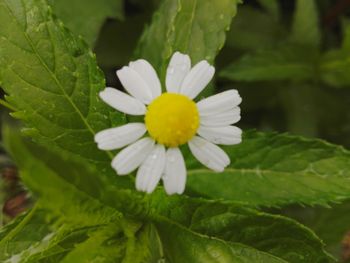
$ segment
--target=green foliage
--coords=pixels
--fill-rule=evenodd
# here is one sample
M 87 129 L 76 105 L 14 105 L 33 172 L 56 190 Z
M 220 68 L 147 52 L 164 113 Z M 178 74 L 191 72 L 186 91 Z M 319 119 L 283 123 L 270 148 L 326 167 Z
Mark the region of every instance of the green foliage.
M 77 35 L 80 35 L 93 47 L 99 32 L 103 24 L 107 18 L 114 18 L 123 19 L 123 4 L 122 0 L 91 0 L 87 1 L 81 0 L 51 0 L 54 13 L 58 16 L 73 33 Z
M 316 1 L 312 0 L 307 1 L 301 0 L 296 0 L 296 8 L 292 27 L 292 31 L 291 40 L 296 43 L 308 46 L 319 47 L 321 39 L 321 35 L 319 26 L 317 6 L 316 5 Z
M 344 87 L 349 86 L 350 82 L 349 69 L 350 71 L 350 60 L 349 56 L 350 46 L 350 25 L 349 21 L 344 20 L 343 25 L 344 37 L 341 49 L 333 50 L 329 51 L 321 57 L 320 68 L 321 76 L 323 81 L 329 85 L 337 87 Z
M 282 48 L 277 50 L 263 50 L 259 51 L 253 55 L 248 55 L 243 57 L 238 61 L 232 64 L 220 72 L 220 76 L 233 80 L 240 81 L 254 81 L 285 80 L 296 81 L 312 79 L 314 71 L 312 63 L 312 59 L 309 52 L 300 48 L 295 47 L 293 48 Z
M 228 0 L 216 1 L 204 0 L 200 1 L 194 0 L 183 0 L 177 1 L 169 0 L 165 0 L 153 17 L 152 23 L 145 31 L 141 38 L 136 54 L 137 57 L 142 57 L 148 60 L 157 70 L 161 75 L 163 80 L 166 67 L 171 56 L 176 50 L 190 55 L 193 64 L 205 58 L 212 63 L 220 49 L 223 47 L 225 40 L 225 32 L 230 26 L 232 17 L 236 14 L 238 0 Z
M 257 50 L 268 47 L 270 48 L 274 46 L 278 43 L 279 38 L 285 35 L 284 28 L 280 24 L 276 23 L 276 18 L 272 17 L 268 13 L 260 11 L 254 8 L 247 6 L 241 6 L 237 15 L 237 16 L 233 21 L 230 31 L 227 37 L 226 45 L 233 48 L 243 50 Z
M 279 5 L 278 0 L 258 0 L 258 1 L 263 8 L 277 21 L 279 20 L 280 14 L 280 9 Z
M 58 20 L 54 19 L 48 6 L 44 0 L 18 1 L 12 1 L 0 0 L 0 21 L 3 25 L 0 30 L 0 82 L 8 95 L 7 99 L 18 111 L 12 115 L 24 121 L 28 127 L 25 131 L 38 141 L 54 148 L 98 166 L 103 167 L 104 171 L 108 168 L 112 155 L 106 152 L 98 151 L 93 139 L 94 133 L 105 128 L 125 123 L 124 115 L 116 112 L 101 101 L 97 95 L 105 86 L 105 81 L 102 73 L 96 65 L 95 57 L 82 41 L 73 36 Z
M 231 157 L 231 165 L 222 173 L 218 174 L 198 167 L 196 171 L 193 164 L 189 172 L 188 183 L 190 189 L 196 193 L 213 198 L 222 198 L 228 200 L 241 201 L 256 206 L 276 206 L 291 203 L 300 203 L 312 205 L 317 204 L 325 204 L 349 198 L 350 190 L 350 152 L 340 147 L 329 144 L 319 140 L 310 140 L 284 134 L 247 132 L 241 144 L 228 150 Z
M 170 262 L 178 263 L 185 262 L 201 263 L 202 262 L 241 262 L 239 263 L 258 262 L 281 263 L 285 261 L 265 253 L 262 253 L 254 249 L 235 243 L 227 242 L 217 239 L 210 238 L 196 233 L 172 223 L 162 222 L 157 224 L 160 236 L 164 242 L 164 252 L 168 255 L 164 258 Z M 187 249 L 191 246 L 191 250 Z
M 188 227 L 193 231 L 209 236 L 235 243 L 240 243 L 251 246 L 257 249 L 267 252 L 290 262 L 328 262 L 333 261 L 323 251 L 321 254 L 317 251 L 323 250 L 318 238 L 311 232 L 301 225 L 297 224 L 291 220 L 280 216 L 275 216 L 250 209 L 244 208 L 241 203 L 204 202 L 204 200 L 192 199 L 188 199 L 184 206 L 182 199 L 178 198 L 173 200 L 166 208 L 161 211 L 161 214 Z M 195 211 L 192 215 L 190 211 Z
M 308 226 L 314 230 L 324 241 L 327 245 L 326 249 L 337 257 L 341 263 L 342 252 L 342 248 L 341 244 L 350 231 L 350 223 L 349 219 L 350 207 L 350 203 L 348 200 L 341 204 L 336 204 L 326 208 L 322 207 L 307 207 L 291 206 L 287 207 L 282 210 L 282 214 L 291 217 Z M 330 230 L 330 221 L 332 225 Z
M 188 175 L 187 196 L 167 196 L 160 185 L 153 194 L 147 195 L 133 190 L 133 176 L 117 177 L 109 165 L 114 153 L 98 151 L 93 140 L 95 133 L 103 129 L 124 124 L 127 120 L 125 116 L 102 103 L 97 93 L 105 87 L 105 79 L 87 42 L 92 48 L 107 17 L 122 19 L 122 0 L 89 1 L 73 0 L 52 0 L 50 8 L 46 0 L 0 0 L 0 82 L 7 95 L 6 99 L 15 110 L 12 114 L 26 125 L 24 133 L 33 138 L 34 142 L 21 137 L 16 129 L 8 128 L 4 129 L 4 142 L 19 168 L 21 178 L 37 202 L 31 210 L 0 230 L 0 262 L 124 262 L 128 263 L 179 262 L 284 262 L 301 263 L 330 262 L 335 261 L 325 250 L 325 244 L 308 228 L 290 218 L 261 211 L 262 207 L 279 207 L 286 204 L 323 205 L 348 199 L 350 191 L 350 152 L 341 147 L 318 140 L 275 133 L 245 132 L 242 144 L 226 148 L 232 164 L 222 173 L 214 173 L 205 169 L 192 157 L 186 156 Z M 217 53 L 224 47 L 226 34 L 237 11 L 238 0 L 211 1 L 207 0 L 173 0 L 153 1 L 154 5 L 160 4 L 147 28 L 140 34 L 141 28 L 151 12 L 150 5 L 142 1 L 130 0 L 126 3 L 126 22 L 112 22 L 107 24 L 97 46 L 100 64 L 108 73 L 129 60 L 133 47 L 137 46 L 133 57 L 147 59 L 153 64 L 163 81 L 170 56 L 177 50 L 189 54 L 193 64 L 204 59 L 225 69 L 221 73 L 228 83 L 216 82 L 217 89 L 233 88 L 229 80 L 234 80 L 239 88 L 245 86 L 240 82 L 261 83 L 270 86 L 272 93 L 264 96 L 283 101 L 290 131 L 300 131 L 308 135 L 317 135 L 319 120 L 331 112 L 329 105 L 339 102 L 318 86 L 348 87 L 348 55 L 350 39 L 348 22 L 343 20 L 344 39 L 340 48 L 321 53 L 322 41 L 316 1 L 297 0 L 290 24 L 278 0 L 259 0 L 253 5 L 241 8 L 230 32 L 227 45 L 216 62 Z M 320 217 L 319 229 L 312 223 L 300 219 L 330 244 L 337 239 L 327 236 L 325 222 L 335 217 Z M 115 62 L 108 49 L 114 45 L 120 49 Z M 344 229 L 345 220 L 341 220 L 337 238 Z M 238 60 L 231 61 L 243 50 L 248 51 Z M 313 101 L 315 92 L 322 94 L 322 99 Z M 312 109 L 304 107 L 312 99 Z M 257 90 L 253 94 L 261 100 Z M 314 110 L 322 104 L 322 111 Z M 81 37 L 71 35 L 70 30 Z
M 54 254 L 63 258 L 78 258 L 79 253 L 87 247 L 91 246 L 91 242 L 101 242 L 98 238 L 108 238 L 99 233 L 111 233 L 102 229 L 114 224 L 114 231 L 119 228 L 131 241 L 126 243 L 126 250 L 137 250 L 137 246 L 147 247 L 145 256 L 155 255 L 157 250 L 152 244 L 159 239 L 164 250 L 161 254 L 172 263 L 187 259 L 191 262 L 197 255 L 196 250 L 203 251 L 203 260 L 210 262 L 210 258 L 216 255 L 225 255 L 221 262 L 231 262 L 236 259 L 246 263 L 260 258 L 264 262 L 276 261 L 283 262 L 283 258 L 289 262 L 316 262 L 320 260 L 331 260 L 323 250 L 323 244 L 314 234 L 304 227 L 289 219 L 279 216 L 275 216 L 242 207 L 241 204 L 215 202 L 202 199 L 193 199 L 179 196 L 165 197 L 164 192 L 160 191 L 144 197 L 135 192 L 130 195 L 125 195 L 125 190 L 116 189 L 111 186 L 103 185 L 103 179 L 91 170 L 86 170 L 81 164 L 75 163 L 70 160 L 63 160 L 58 155 L 54 155 L 46 150 L 31 143 L 23 141 L 15 131 L 9 130 L 5 133 L 5 141 L 21 170 L 22 179 L 30 188 L 38 198 L 37 204 L 41 209 L 50 210 L 47 218 L 55 221 L 49 223 L 57 236 L 46 244 L 40 241 L 34 255 L 31 247 L 27 252 L 20 253 L 29 253 L 34 262 L 40 257 L 48 256 Z M 183 247 L 189 246 L 193 242 L 198 242 L 198 248 L 189 251 L 185 254 L 174 247 L 176 240 L 183 240 Z M 21 226 L 19 230 L 13 230 L 8 234 L 4 235 L 3 240 L 12 240 L 11 235 L 13 231 L 22 237 Z M 139 220 L 153 223 L 156 228 L 152 231 L 142 224 Z M 143 229 L 152 236 L 151 240 L 135 233 L 143 233 L 138 229 Z M 119 234 L 107 235 L 116 242 L 116 238 L 120 238 Z M 134 224 L 127 220 L 124 215 L 133 217 Z M 62 251 L 61 247 L 65 247 L 69 239 L 70 247 Z M 209 255 L 204 253 L 206 247 L 211 247 Z M 26 225 L 27 215 L 19 225 Z M 91 250 L 91 257 L 96 255 L 99 251 Z M 8 254 L 7 259 L 15 254 Z M 244 253 L 243 260 L 239 257 Z M 232 232 L 228 229 L 237 229 Z M 283 239 L 284 245 L 280 246 Z M 123 249 L 121 244 L 118 249 Z M 64 161 L 65 167 L 61 167 Z M 62 192 L 66 193 L 60 196 Z

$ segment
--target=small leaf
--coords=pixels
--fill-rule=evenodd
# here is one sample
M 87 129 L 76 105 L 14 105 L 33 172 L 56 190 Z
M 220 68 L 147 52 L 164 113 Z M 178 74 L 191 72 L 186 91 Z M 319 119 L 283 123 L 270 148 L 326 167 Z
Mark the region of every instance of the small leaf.
M 165 0 L 153 17 L 152 23 L 145 31 L 139 43 L 136 56 L 145 58 L 155 67 L 163 81 L 165 74 L 165 70 L 169 59 L 176 50 L 190 55 L 193 64 L 204 59 L 212 63 L 219 50 L 223 47 L 225 40 L 225 31 L 227 31 L 236 12 L 238 0 L 227 0 L 215 1 L 205 0 L 199 2 L 195 0 Z
M 350 152 L 339 146 L 329 144 L 320 140 L 302 138 L 283 134 L 248 132 L 244 136 L 242 144 L 227 149 L 231 159 L 231 165 L 222 173 L 217 173 L 192 165 L 188 173 L 188 188 L 198 194 L 212 198 L 221 198 L 228 200 L 241 201 L 253 206 L 278 206 L 283 204 L 300 203 L 310 205 L 318 204 L 325 205 L 330 202 L 336 202 L 350 197 Z
M 87 1 L 81 0 L 53 0 L 52 5 L 54 13 L 58 16 L 73 33 L 77 35 L 81 35 L 90 45 L 90 47 L 93 47 L 99 33 L 100 29 L 107 18 L 114 18 L 123 19 L 123 2 L 120 0 L 91 0 Z
M 307 0 L 309 1 L 301 0 L 296 0 L 296 7 L 294 15 L 294 19 L 292 29 L 291 41 L 298 44 L 303 45 L 314 47 L 319 47 L 321 39 L 321 34 L 318 15 L 317 5 L 315 0 Z
M 261 81 L 284 80 L 299 81 L 312 79 L 314 74 L 313 63 L 314 57 L 306 50 L 302 48 L 283 47 L 275 50 L 262 50 L 252 54 L 245 55 L 239 60 L 232 63 L 220 73 L 220 76 L 233 80 L 240 81 Z

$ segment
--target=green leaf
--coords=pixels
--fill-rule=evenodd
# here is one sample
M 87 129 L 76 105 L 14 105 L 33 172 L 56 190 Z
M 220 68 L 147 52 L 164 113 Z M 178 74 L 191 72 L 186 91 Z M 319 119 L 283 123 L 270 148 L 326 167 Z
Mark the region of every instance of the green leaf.
M 294 14 L 294 18 L 292 28 L 291 41 L 298 44 L 313 47 L 319 47 L 321 39 L 321 34 L 318 15 L 318 11 L 316 1 L 312 0 L 304 1 L 306 0 L 296 0 L 296 9 Z
M 325 205 L 330 202 L 336 202 L 350 197 L 350 152 L 339 146 L 329 144 L 320 140 L 302 138 L 283 134 L 248 132 L 244 135 L 242 144 L 226 149 L 231 158 L 231 164 L 223 173 L 216 173 L 200 168 L 193 162 L 188 173 L 188 189 L 198 194 L 212 198 L 221 198 L 228 200 L 241 201 L 253 206 L 277 206 L 285 204 L 298 203 L 311 205 L 318 204 Z
M 226 45 L 233 48 L 237 49 L 246 50 L 250 50 L 254 51 L 265 48 L 270 48 L 278 45 L 285 36 L 286 33 L 284 28 L 270 15 L 258 9 L 247 6 L 243 6 L 239 8 L 239 11 L 235 19 L 233 20 L 232 25 L 230 30 L 227 34 L 227 38 Z
M 284 47 L 273 50 L 262 50 L 255 53 L 245 55 L 240 59 L 232 63 L 226 68 L 220 72 L 220 76 L 237 81 L 263 81 L 284 80 L 299 81 L 312 79 L 314 74 L 313 63 L 314 58 L 312 53 L 302 48 L 287 46 L 289 47 Z
M 81 0 L 53 0 L 52 3 L 53 11 L 75 35 L 80 35 L 93 47 L 103 24 L 107 18 L 114 18 L 123 19 L 123 0 L 91 0 L 87 1 Z
M 18 111 L 13 115 L 24 121 L 29 128 L 25 132 L 50 148 L 63 151 L 67 154 L 79 158 L 85 162 L 93 164 L 100 168 L 104 173 L 108 172 L 113 173 L 109 165 L 112 153 L 97 150 L 93 137 L 96 132 L 125 122 L 125 116 L 111 109 L 98 98 L 98 92 L 106 86 L 102 72 L 97 67 L 95 57 L 82 41 L 72 36 L 62 23 L 53 18 L 51 11 L 45 0 L 30 0 L 26 1 L 16 0 L 0 0 L 0 21 L 2 25 L 0 29 L 0 84 L 9 95 L 7 99 Z
M 138 46 L 136 57 L 142 57 L 149 61 L 157 70 L 163 81 L 165 74 L 165 70 L 169 59 L 176 50 L 190 55 L 193 64 L 204 59 L 212 63 L 220 49 L 223 47 L 225 40 L 225 31 L 227 31 L 231 23 L 232 17 L 235 17 L 238 0 L 224 0 L 218 1 L 204 0 L 200 1 L 196 0 L 165 0 L 153 17 L 152 22 L 143 34 Z
M 228 243 L 243 244 L 276 256 L 289 262 L 297 263 L 306 262 L 331 262 L 332 260 L 324 250 L 324 245 L 320 239 L 315 236 L 310 230 L 290 219 L 280 216 L 272 215 L 246 208 L 243 204 L 225 203 L 214 201 L 208 201 L 200 199 L 192 199 L 181 197 L 174 197 L 167 200 L 168 204 L 161 207 L 160 202 L 164 197 L 159 196 L 153 202 L 158 205 L 156 210 L 157 215 L 155 221 L 158 223 L 167 223 L 169 219 L 174 222 L 180 223 L 191 231 L 207 237 L 217 238 Z M 171 229 L 177 228 L 172 224 L 167 231 L 160 229 L 160 238 L 166 238 L 164 245 L 166 252 L 168 243 L 175 247 L 174 243 L 179 244 L 176 240 L 168 240 L 177 237 L 180 233 L 176 234 Z M 159 215 L 164 216 L 168 219 L 159 218 Z M 170 250 L 169 254 L 174 254 Z M 186 238 L 178 238 L 182 240 Z M 234 249 L 239 249 L 239 246 Z
M 270 263 L 284 263 L 288 262 L 265 253 L 261 252 L 250 247 L 239 244 L 224 241 L 219 239 L 206 236 L 193 232 L 185 228 L 171 222 L 164 221 L 157 224 L 157 228 L 159 232 L 160 237 L 164 244 L 164 250 L 166 255 L 165 259 L 174 263 L 190 262 L 197 263 L 213 262 L 224 263 L 228 262 L 247 263 L 253 262 Z

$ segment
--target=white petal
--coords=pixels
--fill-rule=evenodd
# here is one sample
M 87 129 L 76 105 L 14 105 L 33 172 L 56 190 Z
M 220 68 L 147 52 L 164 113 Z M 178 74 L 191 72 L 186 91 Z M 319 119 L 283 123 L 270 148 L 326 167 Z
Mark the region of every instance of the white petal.
M 199 111 L 201 116 L 207 115 L 211 115 L 217 113 L 226 111 L 233 108 L 237 106 L 241 103 L 242 99 L 239 94 L 237 90 L 231 90 L 225 91 L 215 95 L 209 97 L 198 102 L 197 105 Z
M 147 84 L 152 93 L 152 97 L 153 99 L 161 95 L 161 85 L 158 77 L 156 72 L 149 62 L 143 59 L 140 59 L 129 63 L 129 67 L 135 70 Z
M 227 126 L 233 124 L 239 121 L 241 117 L 240 114 L 240 110 L 239 106 L 234 108 L 227 111 L 216 114 L 205 116 L 200 116 L 200 124 L 206 126 L 220 126 L 218 127 Z
M 170 195 L 177 193 L 177 194 L 181 194 L 185 191 L 186 177 L 186 168 L 185 164 L 184 159 L 181 152 L 178 148 L 169 148 L 166 153 L 166 160 L 165 173 L 162 179 L 164 183 L 165 191 Z
M 172 57 L 170 61 L 167 69 L 166 78 L 166 88 L 168 92 L 173 93 L 179 93 L 180 91 L 181 85 L 184 79 L 189 72 L 191 67 L 191 63 L 190 58 L 188 55 L 183 54 L 179 52 L 175 52 Z
M 233 126 L 215 127 L 201 126 L 198 130 L 198 134 L 207 140 L 213 143 L 217 144 L 230 145 L 238 144 L 243 140 L 241 139 L 242 131 L 237 127 Z
M 130 173 L 140 166 L 141 164 L 147 157 L 155 147 L 155 141 L 148 137 L 141 139 L 125 148 L 119 152 L 112 162 L 112 166 L 116 171 L 120 175 L 125 175 Z
M 215 69 L 213 66 L 209 65 L 207 61 L 203 60 L 195 65 L 190 71 L 185 78 L 181 86 L 181 88 L 180 93 L 186 95 L 190 98 L 195 98 L 208 84 L 214 75 Z
M 196 158 L 200 162 L 204 165 L 213 170 L 221 173 L 230 162 L 230 160 L 226 153 L 218 146 L 209 142 L 202 138 L 195 136 L 189 143 L 189 147 L 192 153 Z
M 164 172 L 165 162 L 165 149 L 163 145 L 158 144 L 150 154 L 147 159 L 143 162 L 137 172 L 136 181 L 136 190 L 143 191 L 149 193 L 153 192 L 160 179 L 163 172 Z
M 130 94 L 142 102 L 146 104 L 149 104 L 152 100 L 152 93 L 145 80 L 143 80 L 139 74 L 133 69 L 129 67 L 126 66 L 121 69 L 117 71 L 117 75 L 123 86 L 127 91 Z
M 144 135 L 146 131 L 146 126 L 142 123 L 130 123 L 125 125 L 100 131 L 95 136 L 95 142 L 98 143 L 98 148 L 102 150 L 109 150 L 118 149 L 123 147 L 137 140 Z
M 114 88 L 110 88 L 108 87 L 99 93 L 100 98 L 107 104 L 116 109 L 124 113 L 132 115 L 144 115 L 146 111 L 146 108 L 144 104 L 140 101 L 129 95 Z

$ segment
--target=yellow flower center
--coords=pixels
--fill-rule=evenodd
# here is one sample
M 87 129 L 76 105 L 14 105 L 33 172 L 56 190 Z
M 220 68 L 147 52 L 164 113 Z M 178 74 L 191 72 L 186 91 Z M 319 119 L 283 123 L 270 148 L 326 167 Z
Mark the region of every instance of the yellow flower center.
M 148 107 L 145 117 L 145 123 L 150 136 L 159 143 L 169 147 L 175 147 L 187 142 L 195 135 L 199 125 L 199 114 L 195 102 L 183 95 L 171 93 L 164 93 L 154 100 Z

